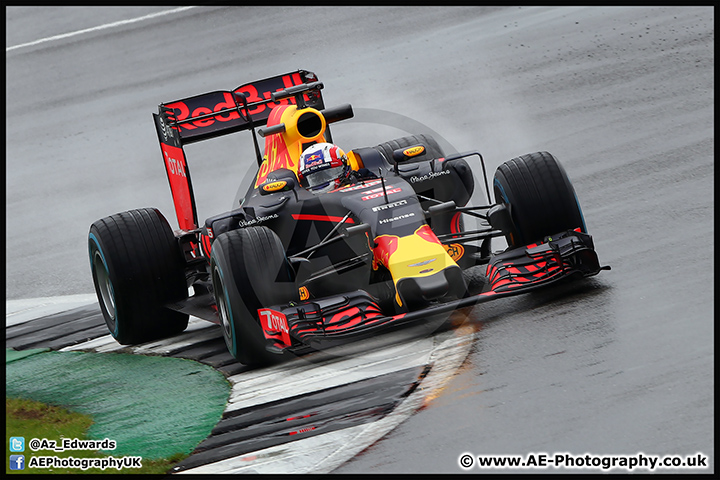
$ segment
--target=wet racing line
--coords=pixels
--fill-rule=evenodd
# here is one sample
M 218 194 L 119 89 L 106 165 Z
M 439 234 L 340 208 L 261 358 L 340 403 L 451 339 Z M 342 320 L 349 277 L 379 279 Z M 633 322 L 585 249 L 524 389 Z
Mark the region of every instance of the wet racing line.
M 45 349 L 62 352 L 125 353 L 166 356 L 194 360 L 210 366 L 224 374 L 232 387 L 223 415 L 208 437 L 197 446 L 191 455 L 174 467 L 173 473 L 329 473 L 381 438 L 433 398 L 464 361 L 473 342 L 475 332 L 465 325 L 430 335 L 418 335 L 412 338 L 401 332 L 390 334 L 347 348 L 313 353 L 275 366 L 252 370 L 235 361 L 227 350 L 218 326 L 191 316 L 186 332 L 170 338 L 130 347 L 118 344 L 109 334 L 93 294 L 67 297 L 8 301 L 6 317 L 6 349 L 13 349 L 16 356 Z

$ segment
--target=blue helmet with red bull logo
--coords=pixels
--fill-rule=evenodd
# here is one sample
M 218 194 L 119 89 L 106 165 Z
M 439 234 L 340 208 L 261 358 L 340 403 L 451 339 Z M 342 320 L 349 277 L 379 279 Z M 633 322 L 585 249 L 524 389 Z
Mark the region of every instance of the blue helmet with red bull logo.
M 323 193 L 338 188 L 343 180 L 348 176 L 350 169 L 345 152 L 336 145 L 328 143 L 318 143 L 309 147 L 301 154 L 298 169 L 298 175 L 300 179 L 305 181 L 308 189 L 315 193 Z

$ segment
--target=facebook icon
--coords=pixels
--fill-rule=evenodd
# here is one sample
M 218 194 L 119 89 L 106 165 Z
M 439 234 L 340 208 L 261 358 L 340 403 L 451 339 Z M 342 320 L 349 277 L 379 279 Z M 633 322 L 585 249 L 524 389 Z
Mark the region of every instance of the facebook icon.
M 25 464 L 24 459 L 24 455 L 10 455 L 10 457 L 9 466 L 11 470 L 24 470 Z

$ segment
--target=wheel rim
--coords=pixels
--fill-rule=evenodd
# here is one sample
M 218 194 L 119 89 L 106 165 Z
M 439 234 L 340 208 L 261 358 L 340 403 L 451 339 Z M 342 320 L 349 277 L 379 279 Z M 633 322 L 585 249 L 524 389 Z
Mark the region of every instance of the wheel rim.
M 97 288 L 100 295 L 101 305 L 106 312 L 114 325 L 116 314 L 113 288 L 109 276 L 108 270 L 103 258 L 99 250 L 95 250 L 93 257 L 93 267 L 97 284 Z
M 223 333 L 227 346 L 232 351 L 232 332 L 231 319 L 226 300 L 225 291 L 225 287 L 220 273 L 218 267 L 215 267 L 213 274 L 213 279 L 215 295 Z

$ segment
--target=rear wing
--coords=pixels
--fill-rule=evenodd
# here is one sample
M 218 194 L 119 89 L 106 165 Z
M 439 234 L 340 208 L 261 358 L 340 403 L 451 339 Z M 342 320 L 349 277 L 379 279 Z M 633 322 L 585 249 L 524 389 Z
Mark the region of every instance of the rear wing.
M 303 84 L 316 82 L 317 78 L 314 73 L 303 70 L 298 71 L 265 79 L 242 85 L 231 91 L 215 91 L 159 105 L 159 113 L 170 127 L 176 130 L 182 144 L 188 144 L 214 137 L 265 125 L 273 107 L 277 105 L 296 104 L 295 99 L 291 97 L 276 101 L 272 100 L 272 93 Z M 320 110 L 324 108 L 321 91 L 317 89 L 306 93 L 306 106 Z
M 244 130 L 252 130 L 255 143 L 254 129 L 265 125 L 272 110 L 276 105 L 297 104 L 294 96 L 278 99 L 273 99 L 272 93 L 301 85 L 318 82 L 315 73 L 304 70 L 297 71 L 260 80 L 240 86 L 231 91 L 216 91 L 190 97 L 159 105 L 159 111 L 153 117 L 169 181 L 180 229 L 188 231 L 197 229 L 199 225 L 191 181 L 183 145 L 192 143 Z M 318 86 L 306 92 L 303 97 L 305 105 L 319 110 L 325 109 L 321 93 L 322 83 Z

